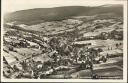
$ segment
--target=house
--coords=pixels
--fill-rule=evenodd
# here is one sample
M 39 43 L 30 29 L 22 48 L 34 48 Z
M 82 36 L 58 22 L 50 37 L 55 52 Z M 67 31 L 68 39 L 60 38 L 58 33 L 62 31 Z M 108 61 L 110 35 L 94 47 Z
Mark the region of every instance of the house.
M 88 39 L 93 39 L 97 38 L 100 34 L 99 32 L 90 32 L 83 34 L 83 38 Z
M 30 47 L 35 48 L 40 48 L 39 44 L 38 44 L 34 42 L 28 41 L 26 40 L 29 44 Z
M 96 45 L 96 41 L 92 40 L 88 40 L 90 41 L 80 41 L 74 42 L 73 41 L 72 46 L 79 47 L 87 46 Z

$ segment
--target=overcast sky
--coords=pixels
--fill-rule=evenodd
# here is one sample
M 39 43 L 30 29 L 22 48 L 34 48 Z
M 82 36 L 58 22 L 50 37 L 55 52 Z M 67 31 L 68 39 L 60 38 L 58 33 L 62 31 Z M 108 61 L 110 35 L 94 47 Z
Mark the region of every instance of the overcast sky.
M 5 14 L 5 12 L 12 12 L 22 10 L 36 8 L 48 8 L 52 7 L 67 6 L 95 6 L 107 4 L 118 4 L 122 1 L 125 1 L 123 0 L 2 0 L 3 2 L 2 1 L 3 5 L 2 3 L 3 7 L 2 5 L 3 8 L 2 8 Z

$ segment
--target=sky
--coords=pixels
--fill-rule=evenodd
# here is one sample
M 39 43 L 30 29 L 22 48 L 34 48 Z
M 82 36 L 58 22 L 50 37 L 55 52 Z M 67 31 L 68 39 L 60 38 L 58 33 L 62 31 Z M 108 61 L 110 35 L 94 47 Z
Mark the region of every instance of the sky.
M 36 8 L 49 8 L 53 7 L 66 6 L 97 6 L 107 4 L 118 4 L 123 1 L 125 0 L 2 0 L 2 8 L 4 13 L 9 12 L 13 12 L 21 10 L 31 9 Z

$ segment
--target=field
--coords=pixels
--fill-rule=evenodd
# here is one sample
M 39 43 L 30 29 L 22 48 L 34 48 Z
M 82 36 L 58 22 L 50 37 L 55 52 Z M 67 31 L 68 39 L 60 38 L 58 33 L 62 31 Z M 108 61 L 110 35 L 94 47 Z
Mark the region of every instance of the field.
M 123 79 L 123 55 L 124 57 L 123 50 L 123 39 L 124 41 L 123 32 L 123 19 L 121 10 L 123 6 L 116 6 L 84 7 L 59 7 L 47 10 L 47 8 L 41 9 L 42 8 L 37 9 L 25 10 L 12 13 L 5 19 L 4 27 L 3 44 L 4 48 L 3 49 L 3 55 L 4 59 L 3 61 L 5 70 L 3 70 L 4 76 L 11 79 L 17 79 L 15 78 L 22 79 L 22 78 L 29 79 L 65 79 L 63 78 L 70 79 Z M 111 10 L 114 8 L 120 8 L 117 10 Z M 62 12 L 63 9 L 66 12 Z M 29 16 L 30 12 L 32 14 Z

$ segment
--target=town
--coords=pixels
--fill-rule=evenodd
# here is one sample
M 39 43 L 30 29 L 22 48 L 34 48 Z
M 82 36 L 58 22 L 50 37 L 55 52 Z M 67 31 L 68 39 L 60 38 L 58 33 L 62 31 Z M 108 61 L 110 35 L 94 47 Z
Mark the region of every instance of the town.
M 10 78 L 23 79 L 21 78 L 30 79 L 64 79 L 66 78 L 71 79 L 75 78 L 76 79 L 108 79 L 112 78 L 113 79 L 123 79 L 123 21 L 122 17 L 118 17 L 102 18 L 97 15 L 93 16 L 80 16 L 74 17 L 60 21 L 57 21 L 45 22 L 34 25 L 17 24 L 14 22 L 4 24 L 3 48 L 3 76 L 6 78 Z

